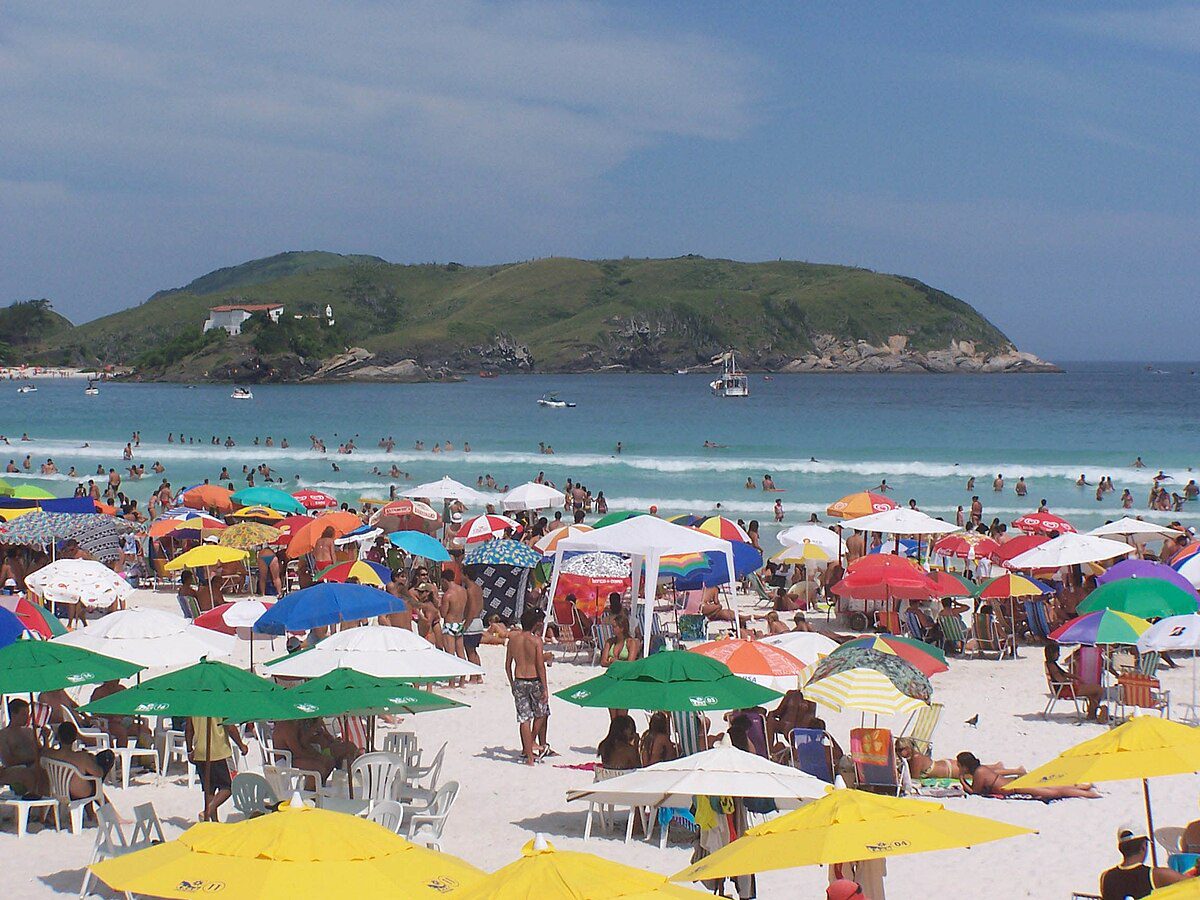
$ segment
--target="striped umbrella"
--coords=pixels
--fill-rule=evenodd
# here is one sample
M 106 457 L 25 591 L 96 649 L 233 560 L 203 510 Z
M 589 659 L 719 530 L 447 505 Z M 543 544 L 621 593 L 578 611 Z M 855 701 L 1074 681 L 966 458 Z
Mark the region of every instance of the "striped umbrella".
M 818 544 L 806 540 L 802 543 L 785 545 L 783 549 L 770 556 L 770 561 L 785 564 L 801 564 L 809 562 L 830 562 L 833 557 L 830 553 Z
M 722 516 L 713 516 L 706 519 L 698 526 L 698 530 L 724 540 L 752 543 L 751 538 L 743 528 L 736 523 Z
M 866 491 L 845 496 L 832 504 L 827 508 L 827 515 L 837 518 L 846 519 L 852 519 L 875 513 L 888 511 L 897 508 L 897 504 L 889 498 L 880 494 Z
M 669 522 L 687 527 L 696 527 L 702 524 L 708 517 L 702 515 L 690 514 L 680 514 L 666 518 Z
M 937 570 L 930 573 L 930 578 L 936 590 L 935 596 L 939 598 L 950 597 L 966 597 L 971 595 L 976 587 L 975 583 L 957 574 L 941 570 Z
M 976 587 L 975 594 L 979 599 L 1002 599 L 1041 596 L 1053 593 L 1053 588 L 1034 578 L 1014 573 L 1009 573 L 991 579 Z
M 1049 638 L 1059 643 L 1091 646 L 1117 644 L 1135 645 L 1141 635 L 1151 627 L 1146 620 L 1121 612 L 1105 609 L 1084 614 L 1073 619 L 1053 631 Z
M 609 513 L 600 518 L 593 526 L 598 529 L 621 522 L 629 518 L 649 514 L 638 511 L 627 512 L 619 511 Z
M 850 674 L 871 671 L 887 680 L 897 692 L 909 698 L 925 702 L 932 696 L 932 687 L 927 676 L 913 665 L 899 656 L 864 647 L 846 649 L 840 648 L 820 660 L 811 673 L 806 691 L 826 681 Z M 835 683 L 842 686 L 836 689 L 842 691 L 853 688 L 855 681 L 860 675 L 847 678 L 843 677 Z M 878 680 L 868 677 L 864 680 L 874 688 L 878 687 Z M 853 708 L 864 709 L 856 704 Z
M 709 559 L 703 552 L 692 552 L 690 553 L 661 556 L 659 568 L 659 577 L 685 578 L 709 567 Z
M 455 541 L 461 544 L 472 544 L 485 542 L 504 537 L 510 532 L 514 532 L 520 528 L 519 522 L 506 516 L 490 514 L 472 517 L 464 522 L 455 534 Z
M 335 564 L 317 573 L 315 577 L 317 581 L 346 583 L 352 578 L 356 579 L 358 583 L 382 588 L 390 581 L 391 573 L 387 567 L 378 563 L 361 560 Z
M 865 635 L 842 644 L 830 657 L 851 650 L 861 648 L 894 655 L 906 661 L 927 676 L 947 671 L 949 668 L 943 651 L 925 642 L 916 639 L 898 636 L 880 634 L 878 635 Z
M 1200 542 L 1191 542 L 1174 555 L 1170 562 L 1171 567 L 1195 587 L 1200 587 Z
M 565 527 L 554 529 L 535 542 L 534 547 L 545 555 L 553 554 L 559 541 L 580 535 L 593 530 L 592 526 L 581 524 L 572 524 Z
M 824 678 L 816 683 L 810 681 L 803 690 L 806 698 L 839 711 L 849 708 L 878 715 L 893 715 L 912 712 L 927 706 L 927 699 L 906 695 L 884 672 L 868 668 L 852 668 Z
M 197 537 L 206 532 L 223 531 L 227 526 L 225 522 L 206 513 L 191 509 L 182 509 L 169 512 L 152 522 L 149 529 L 150 536 L 157 538 L 172 534 L 182 536 Z
M 218 544 L 244 550 L 250 550 L 265 546 L 278 539 L 281 534 L 279 529 L 261 523 L 248 521 L 236 524 L 226 529 L 219 537 Z

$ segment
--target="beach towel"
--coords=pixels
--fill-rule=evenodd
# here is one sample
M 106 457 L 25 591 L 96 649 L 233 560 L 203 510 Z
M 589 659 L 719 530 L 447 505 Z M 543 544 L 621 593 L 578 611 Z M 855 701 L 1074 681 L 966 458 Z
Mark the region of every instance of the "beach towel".
M 465 566 L 468 575 L 481 587 L 484 603 L 483 618 L 486 622 L 494 614 L 500 616 L 501 621 L 509 625 L 517 624 L 523 612 L 529 574 L 531 569 L 504 565 L 484 564 Z

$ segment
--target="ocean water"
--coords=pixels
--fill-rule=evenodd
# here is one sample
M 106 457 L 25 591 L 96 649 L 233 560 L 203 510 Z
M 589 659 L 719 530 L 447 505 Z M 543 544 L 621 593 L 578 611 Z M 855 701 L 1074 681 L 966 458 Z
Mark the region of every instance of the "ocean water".
M 964 483 L 974 474 L 986 517 L 1008 520 L 1047 499 L 1051 509 L 1083 528 L 1120 516 L 1119 489 L 1130 488 L 1142 513 L 1153 474 L 1161 467 L 1182 486 L 1200 463 L 1200 379 L 1191 363 L 1162 364 L 1153 372 L 1132 364 L 1081 363 L 1062 375 L 994 376 L 751 376 L 751 398 L 713 398 L 705 376 L 515 376 L 433 385 L 266 385 L 254 387 L 254 401 L 233 401 L 225 385 L 104 384 L 98 397 L 86 397 L 81 380 L 40 380 L 38 393 L 18 395 L 16 382 L 0 382 L 0 431 L 13 443 L 0 447 L 0 463 L 32 457 L 33 472 L 49 456 L 64 473 L 73 464 L 83 478 L 94 477 L 98 465 L 124 472 L 120 453 L 135 429 L 143 437 L 134 459 L 148 466 L 160 460 L 175 488 L 215 478 L 224 464 L 242 487 L 241 467 L 267 462 L 289 487 L 318 486 L 353 504 L 362 496 L 386 497 L 393 480 L 370 473 L 395 464 L 413 478 L 397 488 L 447 475 L 473 485 L 481 474 L 514 486 L 543 472 L 558 485 L 570 477 L 606 495 L 611 510 L 657 507 L 663 512 L 710 512 L 719 504 L 730 516 L 771 522 L 774 500 L 783 500 L 785 524 L 799 522 L 847 493 L 875 487 L 885 477 L 897 502 L 915 499 L 923 510 L 948 517 L 971 500 Z M 1093 490 L 1073 484 L 1081 472 L 1091 481 L 1110 474 L 1119 490 L 1097 503 Z M 551 389 L 579 405 L 569 411 L 540 408 L 534 401 Z M 17 475 L 62 495 L 71 495 L 73 480 Z M 141 500 L 160 479 L 149 472 L 141 482 L 124 482 L 127 493 Z M 456 452 L 437 454 L 413 450 L 414 441 L 453 443 Z M 757 483 L 769 472 L 782 493 L 745 489 L 748 475 Z M 1031 490 L 1024 502 L 1011 491 L 1018 476 L 1025 476 Z M 268 436 L 289 439 L 290 449 L 253 446 Z M 333 451 L 351 437 L 360 449 L 347 457 Z M 311 434 L 325 439 L 329 453 L 311 451 Z M 990 481 L 1003 472 L 1007 490 L 994 494 Z M 236 441 L 233 448 L 210 445 L 212 435 Z M 196 443 L 167 443 L 168 432 L 194 439 Z M 397 442 L 392 454 L 377 445 L 386 435 Z M 1140 454 L 1149 468 L 1135 471 L 1129 463 Z M 554 447 L 554 455 L 539 454 L 539 441 Z M 705 440 L 724 446 L 705 450 Z

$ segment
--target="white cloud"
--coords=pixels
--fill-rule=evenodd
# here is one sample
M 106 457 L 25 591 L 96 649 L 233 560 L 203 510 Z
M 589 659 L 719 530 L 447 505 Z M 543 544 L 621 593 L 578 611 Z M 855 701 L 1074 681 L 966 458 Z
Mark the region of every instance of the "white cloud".
M 1193 53 L 1200 52 L 1200 5 L 1186 4 L 1147 8 L 1132 8 L 1125 10 L 1098 10 L 1053 16 L 1051 20 L 1075 31 L 1103 37 L 1121 42 L 1142 44 L 1159 48 Z

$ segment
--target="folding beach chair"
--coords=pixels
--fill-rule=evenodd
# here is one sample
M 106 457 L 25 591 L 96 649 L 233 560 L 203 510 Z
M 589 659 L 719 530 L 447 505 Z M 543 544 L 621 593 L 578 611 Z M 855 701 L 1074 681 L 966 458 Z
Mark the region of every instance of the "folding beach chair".
M 795 728 L 790 735 L 791 765 L 808 774 L 832 784 L 834 780 L 834 774 L 832 762 L 832 739 L 823 729 Z
M 938 616 L 937 622 L 941 635 L 940 645 L 945 652 L 961 652 L 967 639 L 966 629 L 959 615 Z
M 1031 637 L 1043 643 L 1047 641 L 1052 630 L 1048 620 L 1044 599 L 1038 599 L 1028 600 L 1023 603 L 1025 618 Z
M 608 642 L 614 635 L 614 630 L 612 624 L 599 622 L 592 626 L 592 655 L 591 664 L 596 665 L 599 661 L 604 649 Z
M 1068 700 L 1073 703 L 1077 717 L 1084 719 L 1084 712 L 1080 706 L 1081 697 L 1075 691 L 1074 682 L 1055 682 L 1047 672 L 1047 683 L 1049 691 L 1049 699 L 1042 713 L 1044 719 L 1048 717 L 1059 700 Z
M 925 754 L 932 754 L 932 737 L 939 723 L 944 707 L 943 703 L 931 703 L 911 714 L 900 736 L 908 738 L 916 745 L 918 750 Z
M 914 610 L 910 609 L 905 612 L 904 619 L 904 623 L 909 635 L 915 639 L 927 642 L 936 641 L 937 635 L 937 628 L 935 624 L 932 628 L 927 628 L 923 626 L 919 618 Z
M 1161 654 L 1157 651 L 1144 651 L 1139 653 L 1136 669 L 1142 674 L 1149 676 L 1155 676 L 1159 667 L 1161 659 Z
M 994 653 L 997 660 L 1003 659 L 1006 654 L 1011 657 L 1015 655 L 1015 641 L 1012 635 L 1005 634 L 997 618 L 991 615 L 983 614 L 976 614 L 973 619 L 974 627 L 974 649 L 970 651 L 963 650 L 979 657 Z
M 573 661 L 578 663 L 579 655 L 588 651 L 587 640 L 588 633 L 577 609 L 574 604 L 565 599 L 555 599 L 552 604 L 553 617 L 554 623 L 558 626 L 559 638 L 558 645 L 563 651 L 570 650 L 575 654 Z
M 875 728 L 857 728 L 850 731 L 851 758 L 853 759 L 857 789 L 899 796 L 901 789 L 899 774 L 892 735 L 889 729 Z
M 680 756 L 689 756 L 707 749 L 707 738 L 708 732 L 707 723 L 702 714 L 692 711 L 673 711 L 670 715 L 676 743 Z
M 757 598 L 754 604 L 755 608 L 770 608 L 774 606 L 774 601 L 758 573 L 754 573 L 749 576 L 748 581 L 753 591 Z
M 902 634 L 900 623 L 900 618 L 898 612 L 894 610 L 881 610 L 874 613 L 874 619 L 876 630 L 881 633 L 885 633 L 893 635 L 898 635 Z
M 1146 709 L 1158 712 L 1160 716 L 1169 717 L 1170 692 L 1162 690 L 1159 680 L 1155 677 L 1143 674 L 1133 669 L 1124 669 L 1117 679 L 1117 695 L 1120 719 L 1128 718 L 1127 710 Z

